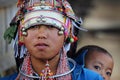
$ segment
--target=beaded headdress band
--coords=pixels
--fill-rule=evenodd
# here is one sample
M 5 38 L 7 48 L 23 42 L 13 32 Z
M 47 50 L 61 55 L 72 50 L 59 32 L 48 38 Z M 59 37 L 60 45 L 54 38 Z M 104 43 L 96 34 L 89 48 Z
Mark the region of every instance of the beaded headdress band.
M 9 28 L 6 31 L 4 37 L 5 39 L 9 40 L 9 44 L 13 38 L 15 41 L 14 46 L 16 58 L 18 56 L 23 57 L 26 52 L 26 49 L 23 44 L 22 46 L 23 35 L 27 35 L 26 30 L 33 26 L 41 24 L 47 25 L 51 25 L 56 28 L 59 29 L 59 34 L 65 34 L 66 38 L 69 36 L 75 39 L 71 41 L 77 40 L 73 33 L 73 31 L 74 27 L 75 27 L 81 30 L 86 30 L 80 27 L 81 21 L 82 20 L 78 20 L 76 16 L 75 16 L 73 11 L 70 5 L 67 1 L 68 0 L 18 0 L 17 7 L 18 5 L 19 9 L 12 21 Z

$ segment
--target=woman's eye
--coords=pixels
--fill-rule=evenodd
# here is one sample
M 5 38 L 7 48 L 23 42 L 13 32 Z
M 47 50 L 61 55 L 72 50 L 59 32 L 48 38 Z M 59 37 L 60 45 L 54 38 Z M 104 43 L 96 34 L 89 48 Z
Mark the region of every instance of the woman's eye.
M 98 66 L 94 66 L 94 67 L 96 70 L 100 70 L 102 69 Z
M 48 25 L 48 28 L 52 28 L 50 29 L 55 28 L 51 25 Z
M 40 26 L 35 26 L 32 28 L 36 29 L 40 28 Z
M 32 29 L 34 30 L 39 28 L 39 26 L 33 26 L 29 28 Z
M 106 72 L 106 75 L 111 76 L 111 72 Z

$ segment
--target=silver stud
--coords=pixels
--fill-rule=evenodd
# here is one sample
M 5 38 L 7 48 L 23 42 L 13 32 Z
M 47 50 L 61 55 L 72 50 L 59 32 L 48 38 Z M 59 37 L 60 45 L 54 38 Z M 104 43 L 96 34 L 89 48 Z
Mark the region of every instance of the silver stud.
M 37 18 L 36 21 L 39 22 L 42 20 L 39 18 Z
M 63 35 L 64 32 L 63 31 L 59 31 L 58 33 L 59 35 Z
M 24 27 L 20 30 L 23 32 L 26 30 Z
M 27 32 L 23 31 L 22 34 L 23 36 L 27 36 Z
M 64 29 L 65 28 L 61 27 L 61 30 L 64 31 Z

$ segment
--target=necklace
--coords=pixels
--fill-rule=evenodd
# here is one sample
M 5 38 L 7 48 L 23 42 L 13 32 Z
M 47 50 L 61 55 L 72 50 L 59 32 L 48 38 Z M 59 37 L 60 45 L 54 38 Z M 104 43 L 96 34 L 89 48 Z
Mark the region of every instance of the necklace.
M 47 76 L 50 78 L 55 78 L 67 75 L 68 74 L 69 74 L 75 69 L 76 63 L 73 59 L 69 58 L 68 57 L 68 61 L 72 63 L 73 65 L 73 67 L 68 71 L 62 74 L 52 75 L 54 76 Z M 24 71 L 18 70 L 21 72 L 19 73 L 27 77 L 31 78 L 35 78 L 42 79 L 42 77 L 40 76 L 36 76 L 25 74 Z

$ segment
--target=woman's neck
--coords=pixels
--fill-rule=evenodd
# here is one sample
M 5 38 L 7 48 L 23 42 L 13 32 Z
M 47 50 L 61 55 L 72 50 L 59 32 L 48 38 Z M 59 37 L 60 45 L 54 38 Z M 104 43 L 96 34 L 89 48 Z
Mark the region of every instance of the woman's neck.
M 58 53 L 58 55 L 53 58 L 54 59 L 46 60 L 36 59 L 35 57 L 31 56 L 31 63 L 34 71 L 38 74 L 40 74 L 43 69 L 45 69 L 45 66 L 48 60 L 49 67 L 52 73 L 55 74 L 56 74 L 57 68 L 59 61 L 60 55 Z

